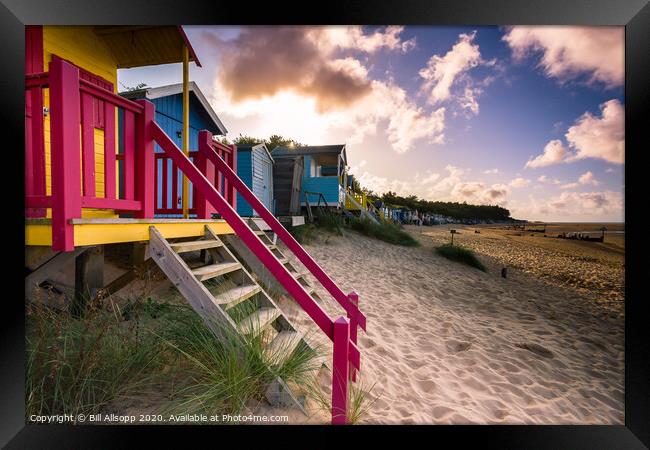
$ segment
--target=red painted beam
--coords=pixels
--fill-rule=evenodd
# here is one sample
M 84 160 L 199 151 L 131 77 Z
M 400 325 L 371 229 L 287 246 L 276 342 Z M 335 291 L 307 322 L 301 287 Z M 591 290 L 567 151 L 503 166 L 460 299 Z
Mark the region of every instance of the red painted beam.
M 142 107 L 142 113 L 136 116 L 135 129 L 135 143 L 136 147 L 135 160 L 135 172 L 137 176 L 135 180 L 135 189 L 136 199 L 141 202 L 142 208 L 134 214 L 138 218 L 154 218 L 156 187 L 154 171 L 156 170 L 155 163 L 154 142 L 150 133 L 150 129 L 149 125 L 154 122 L 154 117 L 155 109 L 154 104 L 146 100 L 138 100 L 135 102 Z
M 82 158 L 83 190 L 84 196 L 91 197 L 95 197 L 95 162 L 94 139 L 93 106 L 93 98 L 88 94 L 82 92 L 81 98 L 82 122 L 81 120 L 82 142 Z
M 61 60 L 50 61 L 51 142 L 52 202 L 52 249 L 56 251 L 74 251 L 74 227 L 68 220 L 81 217 L 80 142 L 80 106 L 79 72 L 77 68 Z
M 340 317 L 334 323 L 333 354 L 332 381 L 332 401 L 331 405 L 332 425 L 343 425 L 347 423 L 348 378 L 349 374 L 348 353 L 350 348 L 346 345 L 350 340 L 350 321 L 345 317 Z

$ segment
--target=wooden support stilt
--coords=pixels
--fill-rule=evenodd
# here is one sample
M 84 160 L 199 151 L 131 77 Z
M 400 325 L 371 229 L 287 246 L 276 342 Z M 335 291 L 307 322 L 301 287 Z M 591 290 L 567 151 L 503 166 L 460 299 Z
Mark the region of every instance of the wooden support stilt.
M 75 260 L 75 287 L 74 298 L 71 307 L 71 312 L 75 317 L 83 316 L 89 299 L 95 297 L 98 291 L 103 288 L 104 284 L 103 276 L 104 260 L 104 252 L 102 246 L 98 246 L 89 249 L 80 255 Z

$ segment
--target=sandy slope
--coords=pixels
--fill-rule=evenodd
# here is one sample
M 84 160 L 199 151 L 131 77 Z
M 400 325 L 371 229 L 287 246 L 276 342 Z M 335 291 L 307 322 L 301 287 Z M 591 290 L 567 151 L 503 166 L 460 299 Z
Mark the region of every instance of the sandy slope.
M 418 234 L 424 246 L 416 249 L 394 246 L 347 231 L 344 237 L 332 237 L 305 247 L 345 291 L 355 289 L 360 295 L 362 308 L 368 319 L 368 332 L 361 335 L 359 344 L 362 352 L 362 387 L 372 387 L 370 398 L 375 399 L 362 423 L 466 423 L 623 424 L 624 339 L 622 318 L 602 313 L 595 304 L 569 290 L 545 284 L 513 269 L 506 280 L 499 277 L 497 265 L 487 259 L 489 274 L 437 257 L 431 249 L 431 238 Z M 303 331 L 312 331 L 319 341 L 322 334 L 302 315 L 297 321 Z M 323 305 L 334 316 L 343 312 L 328 300 Z M 322 297 L 328 297 L 321 287 Z

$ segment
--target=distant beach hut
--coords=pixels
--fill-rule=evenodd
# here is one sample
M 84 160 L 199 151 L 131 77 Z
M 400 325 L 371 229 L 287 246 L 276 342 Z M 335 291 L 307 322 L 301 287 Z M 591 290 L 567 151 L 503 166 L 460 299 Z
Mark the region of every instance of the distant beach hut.
M 345 186 L 347 186 L 347 160 L 345 143 L 337 145 L 327 145 L 296 147 L 279 146 L 272 150 L 271 154 L 277 163 L 282 159 L 287 158 L 295 159 L 298 155 L 303 157 L 304 165 L 300 197 L 300 202 L 303 206 L 305 199 L 305 192 L 322 193 L 327 206 L 338 208 L 342 206 L 345 200 Z M 309 203 L 315 206 L 319 200 L 315 197 L 308 199 Z
M 237 145 L 237 174 L 263 204 L 268 209 L 274 213 L 273 176 L 273 168 L 274 160 L 265 144 L 249 144 L 247 145 Z M 246 217 L 259 216 L 238 192 L 237 205 L 237 211 L 240 216 Z
M 182 83 L 163 86 L 139 89 L 120 93 L 121 96 L 131 100 L 145 99 L 151 101 L 155 106 L 155 121 L 178 147 L 182 149 L 183 135 L 183 87 Z M 200 130 L 208 130 L 214 135 L 225 135 L 227 130 L 208 102 L 205 96 L 194 82 L 190 81 L 188 85 L 190 99 L 189 104 L 189 148 L 190 152 L 198 151 L 198 136 Z M 157 194 L 156 208 L 161 210 L 164 204 L 168 205 L 169 211 L 157 215 L 167 217 L 182 217 L 176 212 L 182 205 L 182 192 L 178 192 L 177 204 L 172 200 L 173 194 L 170 188 L 163 194 L 163 177 L 158 177 L 156 190 Z M 167 163 L 167 178 L 165 186 L 172 186 L 173 172 L 172 159 L 160 157 L 163 152 L 159 145 L 155 145 L 157 171 L 162 172 L 163 164 Z M 124 117 L 121 108 L 118 112 L 118 119 L 120 134 L 120 143 L 123 139 L 122 134 Z M 193 208 L 194 198 L 192 185 L 189 183 L 189 209 Z M 176 172 L 178 187 L 182 182 L 182 174 L 180 170 Z M 120 192 L 124 191 L 124 187 L 120 178 Z M 162 198 L 166 193 L 167 199 Z

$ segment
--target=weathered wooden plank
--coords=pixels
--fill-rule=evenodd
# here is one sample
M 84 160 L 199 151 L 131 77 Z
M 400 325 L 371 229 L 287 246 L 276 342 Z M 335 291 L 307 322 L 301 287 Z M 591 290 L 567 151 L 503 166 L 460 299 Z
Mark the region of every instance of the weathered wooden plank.
M 214 298 L 204 285 L 193 276 L 190 269 L 185 262 L 169 245 L 159 232 L 152 225 L 150 233 L 151 256 L 157 264 L 197 313 L 201 316 L 208 327 L 218 336 L 223 335 L 225 327 L 232 330 L 236 330 L 237 326 L 230 316 L 217 305 Z
M 224 244 L 219 240 L 209 240 L 204 240 L 183 242 L 171 243 L 170 245 L 177 253 L 181 253 L 206 249 L 219 247 Z
M 241 264 L 237 262 L 222 262 L 197 268 L 192 270 L 192 274 L 200 281 L 203 281 L 232 272 L 241 268 Z

